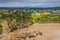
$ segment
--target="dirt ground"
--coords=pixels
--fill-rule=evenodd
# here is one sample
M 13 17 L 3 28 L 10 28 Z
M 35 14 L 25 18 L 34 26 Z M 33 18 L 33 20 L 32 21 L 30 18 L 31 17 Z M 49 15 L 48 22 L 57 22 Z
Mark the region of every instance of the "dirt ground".
M 60 40 L 60 23 L 44 23 L 40 24 L 38 23 L 34 23 L 36 24 L 32 25 L 30 30 L 35 30 L 43 32 L 42 33 L 42 35 L 39 40 Z M 36 38 L 36 40 L 37 40 L 37 39 Z
M 31 34 L 32 35 L 29 34 L 31 37 L 31 35 L 36 36 L 34 37 L 27 38 L 24 40 L 60 40 L 60 23 L 36 23 L 34 24 L 28 28 L 23 29 L 19 31 L 20 30 L 18 30 L 12 33 L 14 34 L 20 37 L 26 37 L 28 34 L 27 35 L 26 32 L 29 33 L 30 32 Z M 10 32 L 10 34 L 11 34 L 11 33 Z M 19 35 L 17 35 L 17 34 L 18 34 Z M 40 34 L 40 35 L 39 36 L 39 34 Z M 13 36 L 13 35 L 12 34 L 12 36 Z M 8 37 L 7 36 L 7 38 L 8 38 Z M 10 39 L 9 38 L 9 40 L 10 40 Z

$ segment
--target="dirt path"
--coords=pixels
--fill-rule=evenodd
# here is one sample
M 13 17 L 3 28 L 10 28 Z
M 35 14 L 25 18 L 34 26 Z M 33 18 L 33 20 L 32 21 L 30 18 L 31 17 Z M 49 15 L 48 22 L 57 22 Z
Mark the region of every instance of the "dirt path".
M 60 23 L 45 23 L 46 24 L 42 23 L 43 24 L 35 23 L 34 25 L 32 25 L 30 30 L 37 30 L 37 31 L 41 31 L 43 35 L 41 40 L 57 40 L 58 38 L 57 37 L 59 37 L 60 38 L 60 36 L 56 36 L 56 35 L 60 35 L 59 31 L 60 32 Z M 57 32 L 58 31 L 58 32 Z M 56 36 L 56 37 L 55 36 Z M 41 38 L 41 37 L 40 38 Z M 60 39 L 59 39 L 60 40 Z
M 60 30 L 60 23 L 46 23 L 38 24 L 40 23 L 36 23 L 31 26 L 31 27 L 38 30 Z

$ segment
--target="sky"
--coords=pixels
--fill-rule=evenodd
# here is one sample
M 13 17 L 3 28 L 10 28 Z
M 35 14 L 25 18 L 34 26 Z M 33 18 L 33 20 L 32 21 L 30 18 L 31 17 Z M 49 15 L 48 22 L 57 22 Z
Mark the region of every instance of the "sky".
M 56 7 L 60 6 L 60 0 L 0 0 L 0 7 Z

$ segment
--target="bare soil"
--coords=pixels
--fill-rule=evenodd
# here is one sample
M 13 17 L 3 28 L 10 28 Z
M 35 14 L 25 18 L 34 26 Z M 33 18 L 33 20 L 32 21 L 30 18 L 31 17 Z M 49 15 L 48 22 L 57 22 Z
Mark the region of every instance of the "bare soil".
M 25 40 L 57 40 L 57 39 L 60 40 L 60 39 L 58 39 L 58 38 L 60 38 L 59 34 L 60 35 L 60 33 L 58 32 L 57 31 L 60 31 L 60 23 L 36 23 L 31 26 L 29 28 L 21 29 L 21 30 L 18 30 L 9 34 L 10 36 L 7 37 L 6 40 L 16 40 L 12 38 L 16 38 L 16 36 L 20 37 L 20 40 L 24 40 L 23 38 L 25 38 Z M 31 34 L 33 37 L 31 37 Z M 30 36 L 30 38 L 27 37 Z M 30 33 L 30 34 L 27 33 Z M 29 35 L 27 36 L 27 35 Z M 22 37 L 24 37 L 22 38 Z M 57 37 L 59 37 L 57 38 Z M 56 31 L 56 32 L 55 31 Z M 13 33 L 13 34 L 12 34 Z M 58 35 L 58 36 L 57 36 Z M 55 36 L 56 36 L 56 37 Z M 22 38 L 22 39 L 21 38 Z M 18 39 L 17 40 L 18 40 Z

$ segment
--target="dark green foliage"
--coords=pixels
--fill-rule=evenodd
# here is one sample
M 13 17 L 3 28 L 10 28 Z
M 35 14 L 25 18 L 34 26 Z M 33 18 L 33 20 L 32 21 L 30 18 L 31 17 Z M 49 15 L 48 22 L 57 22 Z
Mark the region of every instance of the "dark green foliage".
M 2 29 L 2 25 L 0 23 L 0 34 L 2 34 L 3 30 Z

